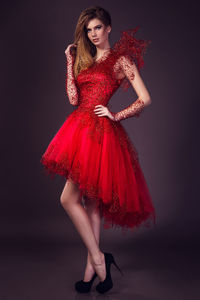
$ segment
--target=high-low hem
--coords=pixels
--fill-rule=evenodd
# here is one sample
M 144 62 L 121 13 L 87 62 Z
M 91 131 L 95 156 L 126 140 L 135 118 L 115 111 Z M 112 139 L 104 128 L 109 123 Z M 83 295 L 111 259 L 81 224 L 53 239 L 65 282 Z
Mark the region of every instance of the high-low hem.
M 121 85 L 126 90 L 131 84 L 127 77 L 122 74 L 122 69 L 127 70 L 129 75 L 133 80 L 135 72 L 134 62 L 140 70 L 144 63 L 143 58 L 148 42 L 134 37 L 138 27 L 122 32 L 120 39 L 115 43 L 108 55 L 101 60 L 82 70 L 76 78 L 72 76 L 72 86 L 68 87 L 68 81 L 70 74 L 68 73 L 66 77 L 66 86 L 69 96 L 69 100 L 73 99 L 73 104 L 78 106 L 66 119 L 63 124 L 53 138 L 45 152 L 42 156 L 41 161 L 50 175 L 54 178 L 55 174 L 59 174 L 66 179 L 71 179 L 78 186 L 82 197 L 91 198 L 99 209 L 104 222 L 102 226 L 106 229 L 113 228 L 121 228 L 123 232 L 134 229 L 140 226 L 151 227 L 152 220 L 155 225 L 155 212 L 147 184 L 140 165 L 137 151 L 128 134 L 119 121 L 115 122 L 105 115 L 99 114 L 95 111 L 96 106 L 103 106 L 108 108 L 109 102 L 112 96 Z M 123 118 L 133 116 L 133 112 L 129 115 L 130 107 L 128 107 Z M 74 95 L 77 95 L 77 97 L 75 102 Z
M 40 161 L 43 164 L 45 173 L 49 175 L 53 180 L 56 175 L 60 175 L 63 179 L 70 180 L 77 186 L 80 192 L 80 198 L 84 197 L 84 200 L 87 201 L 86 199 L 88 198 L 93 200 L 95 204 L 96 208 L 99 208 L 101 217 L 103 224 L 102 224 L 104 229 L 121 229 L 121 232 L 124 233 L 128 231 L 135 231 L 138 227 L 150 228 L 155 225 L 155 214 L 154 210 L 135 212 L 127 212 L 125 206 L 119 207 L 119 201 L 115 201 L 119 198 L 117 194 L 113 192 L 113 201 L 109 204 L 105 204 L 101 198 L 97 195 L 99 194 L 97 186 L 90 184 L 81 182 L 80 177 L 80 169 L 72 170 L 69 171 L 66 167 L 66 163 L 58 163 L 53 160 L 48 160 L 43 155 Z

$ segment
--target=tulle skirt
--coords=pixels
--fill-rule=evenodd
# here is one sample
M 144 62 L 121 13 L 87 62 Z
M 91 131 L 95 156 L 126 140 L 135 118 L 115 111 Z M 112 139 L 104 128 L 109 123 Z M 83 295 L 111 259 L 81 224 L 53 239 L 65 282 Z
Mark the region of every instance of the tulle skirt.
M 140 166 L 137 152 L 126 131 L 120 122 L 115 122 L 106 117 L 100 117 L 94 114 L 93 109 L 80 106 L 68 116 L 49 144 L 40 161 L 45 166 L 45 171 L 54 178 L 55 173 L 61 175 L 77 184 L 81 193 L 81 197 L 87 201 L 87 198 L 92 199 L 99 209 L 104 222 L 102 226 L 106 229 L 112 228 L 133 229 L 142 224 L 148 227 L 151 226 L 152 220 L 155 224 L 155 211 L 145 178 Z

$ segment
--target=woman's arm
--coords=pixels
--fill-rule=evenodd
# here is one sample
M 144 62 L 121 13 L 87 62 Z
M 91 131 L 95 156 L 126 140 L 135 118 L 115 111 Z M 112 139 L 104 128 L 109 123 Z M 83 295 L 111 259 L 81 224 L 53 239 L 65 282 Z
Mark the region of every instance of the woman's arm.
M 76 45 L 72 44 L 68 46 L 65 52 L 67 61 L 66 62 L 67 69 L 66 80 L 66 90 L 69 101 L 72 105 L 78 105 L 78 92 L 77 87 L 75 82 L 74 71 L 73 72 L 74 59 L 70 52 L 71 47 Z
M 111 113 L 114 121 L 119 121 L 133 116 L 138 117 L 139 117 L 144 108 L 150 104 L 151 104 L 151 99 L 148 91 L 140 75 L 135 63 L 130 61 L 126 56 L 121 56 L 118 61 L 118 68 L 120 68 L 122 76 L 126 76 L 130 82 L 138 96 L 137 100 L 132 103 L 127 107 L 123 110 L 116 113 Z

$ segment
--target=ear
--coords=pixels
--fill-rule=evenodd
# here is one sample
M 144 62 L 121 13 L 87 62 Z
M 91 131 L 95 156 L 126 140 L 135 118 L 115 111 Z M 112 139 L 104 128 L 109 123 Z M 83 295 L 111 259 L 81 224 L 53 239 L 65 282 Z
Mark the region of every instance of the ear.
M 111 31 L 111 26 L 110 25 L 106 28 L 108 28 L 108 33 L 112 32 Z

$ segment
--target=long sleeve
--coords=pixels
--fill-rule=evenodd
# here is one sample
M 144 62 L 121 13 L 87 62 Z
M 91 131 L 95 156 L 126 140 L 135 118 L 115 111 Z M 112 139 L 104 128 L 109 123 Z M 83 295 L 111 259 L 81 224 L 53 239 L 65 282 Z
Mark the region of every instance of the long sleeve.
M 120 56 L 115 65 L 115 71 L 117 75 L 121 77 L 121 79 L 128 79 L 128 81 L 133 83 L 135 76 L 138 72 L 137 68 L 134 62 L 130 60 L 130 58 L 126 56 Z M 132 102 L 129 106 L 122 110 L 116 113 L 110 113 L 114 116 L 114 121 L 119 121 L 133 116 L 138 117 L 139 117 L 145 106 L 145 101 L 139 97 L 138 97 L 136 101 Z M 138 85 L 139 87 L 139 82 Z
M 75 80 L 73 69 L 74 58 L 72 56 L 68 56 L 66 63 L 67 70 L 66 79 L 66 92 L 70 103 L 75 106 L 76 105 L 78 105 L 78 90 L 76 85 Z
M 135 34 L 139 27 L 137 27 L 129 30 L 122 31 L 120 39 L 116 42 L 114 46 L 114 50 L 116 54 L 116 59 L 113 70 L 114 70 L 114 75 L 116 79 L 121 81 L 121 87 L 126 91 L 130 85 L 135 87 L 133 88 L 137 88 L 138 99 L 130 104 L 129 106 L 122 110 L 116 113 L 111 112 L 114 118 L 114 121 L 118 121 L 134 116 L 139 117 L 144 108 L 147 104 L 147 98 L 149 97 L 145 87 L 142 81 L 138 75 L 140 70 L 144 65 L 143 55 L 146 51 L 147 46 L 152 42 L 149 40 L 136 39 Z M 139 96 L 139 94 L 143 95 L 145 96 Z
M 131 104 L 129 106 L 122 110 L 116 113 L 111 112 L 111 113 L 113 116 L 115 121 L 119 121 L 133 116 L 138 117 L 139 117 L 145 106 L 144 101 L 141 99 L 139 98 Z

